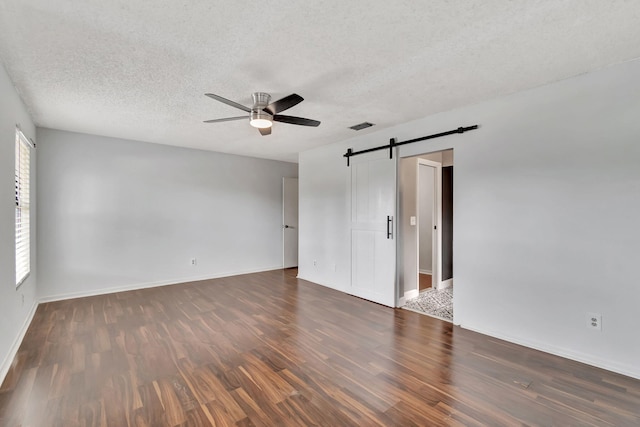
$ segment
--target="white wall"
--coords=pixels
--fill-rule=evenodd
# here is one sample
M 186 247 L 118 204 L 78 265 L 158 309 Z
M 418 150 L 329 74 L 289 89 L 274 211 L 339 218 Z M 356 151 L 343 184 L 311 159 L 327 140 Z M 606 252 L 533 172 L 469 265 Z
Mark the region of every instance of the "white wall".
M 426 154 L 422 154 L 418 156 L 420 158 L 437 162 L 442 164 L 442 166 L 446 166 L 443 163 L 443 159 L 444 153 L 451 153 L 454 151 L 450 150 L 446 150 L 448 151 L 444 151 Z
M 31 232 L 31 274 L 16 290 L 15 283 L 15 193 L 14 179 L 15 139 L 16 125 L 19 124 L 23 132 L 27 137 L 35 140 L 36 133 L 32 120 L 2 65 L 0 64 L 0 262 L 0 312 L 2 316 L 0 323 L 0 382 L 4 378 L 23 335 L 36 307 L 36 225 L 35 216 L 37 187 L 33 184 L 31 188 L 32 209 Z M 34 150 L 32 158 L 31 183 L 36 181 L 36 154 Z
M 185 281 L 282 267 L 282 177 L 297 177 L 297 164 L 259 159 L 39 128 L 38 199 L 38 246 L 39 296 L 45 300 L 107 292 L 122 289 Z M 197 266 L 191 266 L 191 257 L 197 258 Z
M 454 208 L 455 323 L 464 327 L 640 378 L 640 345 L 637 316 L 640 288 L 636 280 L 640 248 L 640 144 L 637 139 L 640 134 L 640 61 L 633 61 L 514 95 L 433 116 L 302 153 L 300 157 L 300 276 L 339 289 L 347 289 L 350 275 L 349 263 L 348 182 L 349 171 L 342 156 L 348 147 L 359 149 L 386 144 L 392 136 L 401 141 L 463 126 L 479 124 L 478 130 L 400 147 L 403 157 L 450 148 L 455 148 Z M 585 315 L 588 311 L 602 313 L 602 333 L 587 329 Z M 323 262 L 314 267 L 311 260 L 331 257 L 338 257 L 338 272 L 330 272 Z
M 442 152 L 441 151 L 442 158 L 441 162 L 443 167 L 453 166 L 453 159 L 454 154 L 453 150 L 447 150 Z
M 308 153 L 300 153 L 306 159 L 299 158 L 299 277 L 342 291 L 350 289 L 351 280 L 350 213 L 350 176 L 346 172 L 346 161 L 342 156 L 346 150 L 337 144 L 331 144 Z

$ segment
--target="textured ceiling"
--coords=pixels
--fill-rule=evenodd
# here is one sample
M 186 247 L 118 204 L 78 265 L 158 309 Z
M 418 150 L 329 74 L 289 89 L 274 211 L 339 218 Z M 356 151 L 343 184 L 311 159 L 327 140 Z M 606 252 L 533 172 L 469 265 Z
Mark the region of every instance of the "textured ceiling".
M 580 74 L 614 63 L 640 57 L 640 2 L 591 0 L 505 1 L 428 1 L 336 0 L 298 1 L 126 0 L 0 0 L 0 57 L 38 126 L 296 162 L 298 152 L 356 135 L 347 127 L 367 120 L 377 125 L 365 133 L 432 114 Z M 245 121 L 205 124 L 202 120 L 241 115 L 241 111 L 203 96 L 208 91 L 247 105 L 254 91 L 269 92 L 274 100 L 295 92 L 306 100 L 284 113 L 323 121 L 319 128 L 274 123 L 272 136 L 263 137 Z

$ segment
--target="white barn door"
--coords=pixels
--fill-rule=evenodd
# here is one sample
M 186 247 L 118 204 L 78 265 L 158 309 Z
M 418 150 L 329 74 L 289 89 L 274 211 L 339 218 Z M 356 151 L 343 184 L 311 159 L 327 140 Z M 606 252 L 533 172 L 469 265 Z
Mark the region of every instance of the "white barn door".
M 351 293 L 356 296 L 395 308 L 396 302 L 396 174 L 397 157 L 390 159 L 388 150 L 379 151 L 351 157 L 351 224 L 352 270 Z

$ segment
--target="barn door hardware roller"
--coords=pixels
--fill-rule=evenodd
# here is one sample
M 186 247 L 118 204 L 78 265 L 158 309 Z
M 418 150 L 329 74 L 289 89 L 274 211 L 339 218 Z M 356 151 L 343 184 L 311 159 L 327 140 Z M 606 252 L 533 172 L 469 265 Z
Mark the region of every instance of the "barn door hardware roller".
M 437 138 L 457 133 L 460 134 L 472 130 L 478 129 L 478 125 L 472 125 L 474 126 L 460 127 L 456 129 L 426 136 L 405 141 L 399 142 L 394 138 L 390 139 L 390 144 L 358 151 L 353 151 L 350 147 L 343 156 L 347 158 L 347 166 L 350 166 L 350 157 L 384 149 L 389 149 L 389 155 L 391 160 L 393 157 L 393 149 L 399 146 L 425 140 Z

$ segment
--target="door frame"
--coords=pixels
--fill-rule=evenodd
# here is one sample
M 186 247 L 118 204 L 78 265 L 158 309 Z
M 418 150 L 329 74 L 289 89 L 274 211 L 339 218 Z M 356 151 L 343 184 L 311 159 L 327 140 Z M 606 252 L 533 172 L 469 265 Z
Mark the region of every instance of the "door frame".
M 420 201 L 421 197 L 420 174 L 420 167 L 422 166 L 434 168 L 434 185 L 432 209 L 433 209 L 431 228 L 435 231 L 432 234 L 432 288 L 437 289 L 442 288 L 442 219 L 442 163 L 420 158 L 418 158 L 416 164 L 416 202 L 418 205 L 416 211 L 417 215 L 416 238 L 416 263 L 417 267 L 416 276 L 416 282 L 419 291 L 420 257 Z

